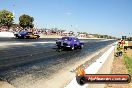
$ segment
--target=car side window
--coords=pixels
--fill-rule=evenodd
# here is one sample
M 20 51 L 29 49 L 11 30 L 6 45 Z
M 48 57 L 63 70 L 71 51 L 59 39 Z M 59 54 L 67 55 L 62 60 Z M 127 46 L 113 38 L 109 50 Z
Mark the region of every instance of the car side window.
M 74 41 L 76 41 L 76 38 L 73 38 Z
M 71 39 L 73 38 L 69 38 L 69 41 L 73 40 Z
M 77 39 L 76 37 L 76 41 L 79 41 L 78 37 Z

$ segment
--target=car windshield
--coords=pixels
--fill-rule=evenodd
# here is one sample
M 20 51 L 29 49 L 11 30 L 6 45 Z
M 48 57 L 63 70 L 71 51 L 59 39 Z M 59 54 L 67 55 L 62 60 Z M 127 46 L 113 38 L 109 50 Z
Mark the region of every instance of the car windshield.
M 62 40 L 69 40 L 69 37 L 62 37 Z
M 20 34 L 26 34 L 28 32 L 25 31 L 21 31 Z

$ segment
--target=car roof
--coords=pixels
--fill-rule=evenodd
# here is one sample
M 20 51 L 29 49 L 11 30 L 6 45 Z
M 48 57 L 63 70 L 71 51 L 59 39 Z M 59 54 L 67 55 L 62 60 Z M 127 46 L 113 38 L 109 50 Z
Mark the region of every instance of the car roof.
M 28 33 L 25 31 L 21 31 L 18 33 Z
M 69 38 L 77 38 L 73 36 L 65 36 L 63 37 L 62 38 L 66 37 Z

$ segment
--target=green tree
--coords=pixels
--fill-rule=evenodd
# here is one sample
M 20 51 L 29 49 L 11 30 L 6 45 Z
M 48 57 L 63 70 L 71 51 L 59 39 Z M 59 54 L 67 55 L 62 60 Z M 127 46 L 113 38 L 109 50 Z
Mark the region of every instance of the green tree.
M 94 37 L 99 38 L 100 38 L 100 35 L 98 34 L 92 34 Z
M 5 10 L 1 10 L 0 13 L 0 26 L 5 26 L 10 27 L 13 23 L 13 13 L 9 11 Z
M 24 28 L 33 28 L 34 27 L 33 20 L 34 22 L 34 18 L 28 15 L 23 14 L 23 15 L 19 17 L 19 25 Z
M 62 34 L 64 32 L 67 30 L 62 30 L 63 29 L 60 30 Z

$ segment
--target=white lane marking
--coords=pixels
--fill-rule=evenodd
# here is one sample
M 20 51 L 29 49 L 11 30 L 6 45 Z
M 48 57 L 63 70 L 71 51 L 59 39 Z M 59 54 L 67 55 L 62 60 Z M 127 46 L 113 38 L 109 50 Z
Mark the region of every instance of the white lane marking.
M 4 37 L 13 38 L 14 36 L 15 35 L 11 32 L 0 32 L 0 37 Z
M 12 42 L 0 43 L 0 46 L 4 46 L 15 45 L 26 45 L 33 44 L 37 44 L 50 43 L 55 43 L 57 41 L 51 41 L 53 42 L 49 41 L 51 42 L 14 42 L 10 43 Z M 108 40 L 99 40 L 102 41 L 110 41 Z M 82 41 L 80 42 L 84 42 L 84 43 L 89 41 Z M 95 41 L 98 42 L 100 41 Z
M 100 58 L 95 61 L 97 62 L 95 62 L 89 66 L 89 67 L 85 69 L 85 72 L 88 74 L 96 74 L 105 62 L 112 51 L 114 50 L 115 46 L 113 46 L 103 54 Z M 81 86 L 76 82 L 76 78 L 72 78 L 74 79 L 64 88 L 87 88 L 88 86 L 88 84 L 86 84 L 82 86 Z M 100 64 L 100 62 L 101 62 L 101 63 Z
M 7 42 L 5 43 L 0 43 L 0 46 L 4 46 L 17 45 L 28 45 L 37 44 L 41 44 L 52 43 L 56 43 L 54 42 L 15 42 L 13 43 Z

